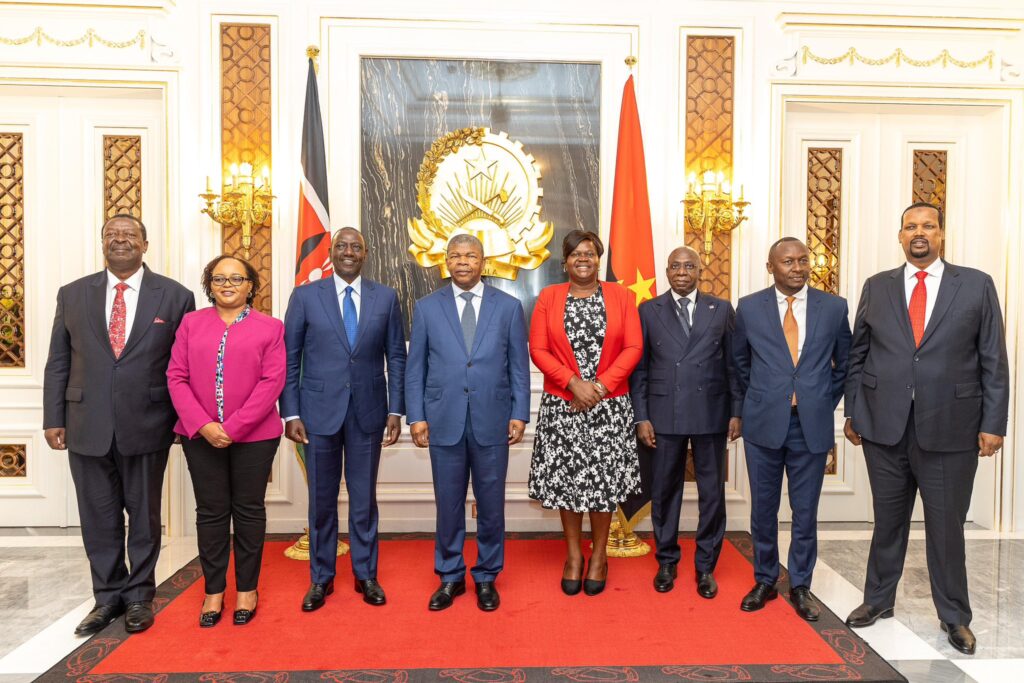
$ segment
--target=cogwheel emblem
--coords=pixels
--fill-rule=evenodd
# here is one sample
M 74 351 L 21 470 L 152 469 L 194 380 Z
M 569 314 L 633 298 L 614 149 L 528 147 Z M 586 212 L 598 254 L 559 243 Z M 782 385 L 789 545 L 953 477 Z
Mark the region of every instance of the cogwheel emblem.
M 411 241 L 409 252 L 418 264 L 425 268 L 438 266 L 442 277 L 449 277 L 445 260 L 445 247 L 452 236 L 459 234 L 471 234 L 484 244 L 485 265 L 482 274 L 515 280 L 520 269 L 534 270 L 551 256 L 546 248 L 554 233 L 553 223 L 540 219 L 542 190 L 540 186 L 541 175 L 532 156 L 524 152 L 522 142 L 511 140 L 505 132 L 493 133 L 487 128 L 470 127 L 453 131 L 435 140 L 425 155 L 417 176 L 417 202 L 422 216 L 409 219 L 408 230 Z

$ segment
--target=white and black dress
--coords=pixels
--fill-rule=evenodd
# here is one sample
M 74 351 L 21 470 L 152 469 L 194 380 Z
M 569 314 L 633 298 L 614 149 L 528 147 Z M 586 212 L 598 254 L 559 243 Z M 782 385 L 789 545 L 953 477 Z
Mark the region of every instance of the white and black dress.
M 577 512 L 613 512 L 618 504 L 640 488 L 640 480 L 633 412 L 629 394 L 602 400 L 588 412 L 572 412 L 569 400 L 544 392 L 541 401 L 529 479 L 529 497 L 540 501 L 545 508 L 565 509 Z M 602 293 L 599 289 L 587 299 L 568 296 L 565 309 L 564 326 L 578 365 L 581 379 L 589 381 L 595 379 L 607 327 L 607 317 Z

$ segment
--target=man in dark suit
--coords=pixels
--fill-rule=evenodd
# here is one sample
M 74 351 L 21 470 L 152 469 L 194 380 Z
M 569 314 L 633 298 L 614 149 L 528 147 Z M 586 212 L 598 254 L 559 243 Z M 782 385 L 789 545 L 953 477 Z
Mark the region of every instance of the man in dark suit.
M 404 325 L 395 290 L 360 276 L 367 252 L 362 234 L 353 227 L 344 227 L 334 234 L 331 253 L 334 275 L 294 289 L 285 315 L 285 342 L 287 350 L 287 381 L 280 401 L 287 439 L 304 445 L 309 498 L 310 584 L 302 603 L 303 612 L 319 609 L 334 589 L 338 538 L 338 498 L 343 468 L 349 500 L 348 520 L 355 589 L 368 605 L 385 605 L 386 595 L 377 578 L 378 540 L 377 476 L 382 447 L 394 444 L 400 435 L 406 355 Z
M 742 395 L 731 351 L 735 315 L 730 302 L 697 291 L 701 270 L 700 256 L 690 247 L 679 247 L 669 254 L 666 274 L 672 290 L 640 305 L 639 311 L 644 337 L 644 355 L 630 379 L 631 390 L 638 440 L 653 451 L 651 489 L 653 523 L 659 568 L 654 580 L 655 591 L 667 592 L 673 589 L 680 555 L 678 536 L 688 446 L 692 448 L 698 496 L 699 517 L 694 558 L 698 594 L 709 599 L 718 594 L 713 572 L 720 554 L 726 527 L 725 477 L 727 439 L 734 440 L 739 437 Z
M 107 220 L 100 235 L 107 269 L 63 286 L 59 291 L 44 378 L 44 436 L 50 448 L 69 451 L 69 464 L 76 490 L 84 544 L 91 568 L 95 607 L 76 628 L 76 635 L 94 635 L 124 612 L 127 632 L 142 632 L 153 624 L 154 573 L 161 542 L 161 492 L 176 416 L 168 394 L 166 372 L 177 327 L 185 314 L 195 309 L 194 295 L 177 282 L 151 272 L 142 262 L 149 245 L 144 224 L 132 216 L 123 213 Z M 126 565 L 124 511 L 129 517 Z
M 875 523 L 868 561 L 863 603 L 848 616 L 847 625 L 867 627 L 880 618 L 891 617 L 907 547 L 911 517 L 918 490 L 924 503 L 927 558 L 933 600 L 944 631 L 953 647 L 967 655 L 975 652 L 965 561 L 964 527 L 979 457 L 990 457 L 1001 448 L 1008 422 L 1009 374 L 1001 310 L 991 276 L 976 270 L 946 263 L 940 258 L 944 237 L 943 214 L 937 206 L 917 202 L 903 212 L 899 237 L 908 262 L 898 268 L 877 274 L 865 282 L 857 312 L 845 399 L 845 435 L 854 445 L 863 445 L 872 493 Z
M 530 369 L 525 319 L 521 303 L 515 298 L 480 281 L 484 265 L 484 248 L 476 236 L 456 235 L 447 246 L 446 262 L 452 283 L 417 301 L 413 319 L 406 384 L 406 402 L 411 433 L 416 446 L 429 447 L 437 512 L 435 550 L 435 570 L 442 582 L 430 598 L 429 610 L 444 610 L 466 589 L 463 550 L 465 535 L 465 505 L 470 474 L 477 508 L 478 561 L 472 569 L 479 609 L 486 611 L 497 609 L 501 600 L 494 581 L 503 567 L 505 485 L 509 448 L 522 440 L 530 412 Z
M 742 430 L 751 495 L 751 518 L 756 586 L 742 599 L 741 610 L 757 611 L 778 594 L 775 586 L 780 570 L 778 554 L 778 521 L 783 474 L 787 477 L 792 519 L 792 528 L 788 564 L 791 602 L 798 615 L 811 622 L 820 617 L 820 607 L 809 591 L 817 553 L 817 510 L 829 451 L 835 444 L 834 411 L 842 397 L 851 338 L 846 299 L 807 287 L 810 270 L 810 252 L 797 238 L 785 237 L 774 243 L 769 251 L 767 269 L 773 275 L 775 286 L 739 299 L 733 354 L 745 394 L 742 406 Z

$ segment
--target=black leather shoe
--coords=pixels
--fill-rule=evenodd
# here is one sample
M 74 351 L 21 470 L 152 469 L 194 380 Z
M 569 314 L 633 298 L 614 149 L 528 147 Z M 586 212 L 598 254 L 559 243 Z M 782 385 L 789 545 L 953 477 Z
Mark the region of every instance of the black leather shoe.
M 210 628 L 216 625 L 220 620 L 222 615 L 222 611 L 217 611 L 215 612 L 212 611 L 208 612 L 201 612 L 199 619 L 199 626 L 202 628 Z
M 125 628 L 128 633 L 137 633 L 145 631 L 153 625 L 154 621 L 154 614 L 151 602 L 145 601 L 127 603 L 125 615 Z
M 677 576 L 677 565 L 672 563 L 659 564 L 659 568 L 653 581 L 654 589 L 658 592 L 664 593 L 671 591 L 674 587 L 674 581 Z
M 741 610 L 747 612 L 753 612 L 762 609 L 765 605 L 767 601 L 776 599 L 778 596 L 776 586 L 757 582 L 754 587 L 743 599 L 741 603 Z
M 452 605 L 454 598 L 466 592 L 466 583 L 464 579 L 456 582 L 442 582 L 438 589 L 432 594 L 429 604 L 430 611 L 438 611 L 446 609 Z
M 601 580 L 596 580 L 588 578 L 585 578 L 583 582 L 583 590 L 586 595 L 591 596 L 595 596 L 601 593 L 605 589 L 608 570 L 607 562 L 606 561 L 604 575 L 605 573 L 605 578 Z M 587 574 L 589 574 L 590 567 L 590 563 L 588 563 Z
M 386 604 L 386 597 L 383 589 L 376 579 L 371 579 L 363 580 L 355 579 L 355 591 L 363 595 L 363 601 L 368 604 L 375 606 L 380 606 Z
M 250 609 L 236 609 L 233 614 L 233 624 L 239 626 L 248 624 L 256 616 L 258 604 L 258 592 L 256 595 L 257 603 Z
M 561 590 L 567 595 L 572 596 L 578 594 L 582 589 L 582 575 L 578 578 L 574 579 L 566 578 L 564 575 L 568 568 L 568 562 L 567 560 L 563 569 L 563 576 L 561 580 Z M 581 565 L 581 575 L 583 568 Z
M 482 582 L 476 584 L 477 603 L 480 610 L 485 611 L 494 611 L 500 606 L 500 595 L 496 589 L 493 581 L 488 582 Z
M 712 599 L 717 595 L 718 589 L 718 584 L 711 573 L 696 572 L 697 588 L 697 593 L 702 597 L 708 599 Z
M 974 655 L 976 650 L 976 639 L 973 633 L 967 625 L 941 623 L 940 625 L 942 630 L 947 633 L 947 639 L 950 644 L 961 653 L 968 655 Z
M 81 636 L 92 635 L 100 631 L 125 612 L 123 605 L 96 605 L 84 619 L 79 624 L 73 633 L 77 636 Z
M 334 582 L 332 578 L 326 583 L 312 583 L 304 597 L 302 604 L 302 610 L 308 612 L 314 611 L 323 606 L 326 596 L 331 595 L 334 591 Z
M 852 628 L 861 628 L 871 626 L 879 619 L 886 619 L 894 616 L 894 608 L 890 607 L 885 609 L 880 609 L 866 603 L 865 602 L 851 612 L 845 621 L 846 624 Z
M 813 622 L 818 620 L 820 616 L 820 606 L 807 587 L 803 586 L 798 586 L 790 589 L 789 594 L 790 600 L 797 614 L 806 621 Z

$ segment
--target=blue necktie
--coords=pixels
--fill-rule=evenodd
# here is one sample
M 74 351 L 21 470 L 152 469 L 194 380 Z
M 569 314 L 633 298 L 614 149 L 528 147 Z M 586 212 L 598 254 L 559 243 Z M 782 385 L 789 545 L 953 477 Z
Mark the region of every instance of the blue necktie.
M 353 289 L 351 286 L 346 286 L 343 304 L 343 321 L 347 337 L 350 347 L 354 347 L 358 328 L 358 322 L 356 308 L 352 295 Z

